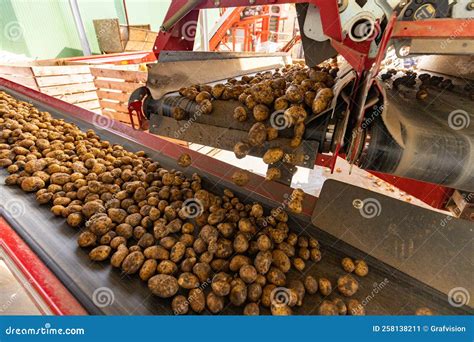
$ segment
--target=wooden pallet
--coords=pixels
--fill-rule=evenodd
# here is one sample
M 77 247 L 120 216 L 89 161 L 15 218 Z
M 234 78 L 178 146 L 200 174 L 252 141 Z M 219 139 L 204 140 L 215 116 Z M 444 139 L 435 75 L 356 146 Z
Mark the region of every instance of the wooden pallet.
M 0 77 L 4 78 L 70 103 L 94 112 L 100 113 L 100 105 L 89 66 L 85 65 L 63 66 L 65 65 L 39 65 L 35 63 L 21 65 L 0 65 Z
M 145 84 L 147 77 L 147 72 L 141 71 L 139 65 L 130 65 L 126 66 L 111 66 L 91 67 L 91 73 L 94 78 L 94 82 L 101 109 L 103 114 L 107 115 L 116 120 L 129 124 L 131 123 L 128 111 L 128 100 L 132 92 Z M 136 118 L 133 122 L 137 123 Z

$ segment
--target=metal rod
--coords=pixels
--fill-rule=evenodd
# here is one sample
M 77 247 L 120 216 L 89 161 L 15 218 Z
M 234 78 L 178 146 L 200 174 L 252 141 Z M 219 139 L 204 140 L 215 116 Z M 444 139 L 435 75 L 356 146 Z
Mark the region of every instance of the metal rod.
M 128 14 L 126 3 L 126 0 L 123 0 L 123 4 L 124 12 L 127 26 L 127 30 L 129 26 L 130 26 Z
M 204 0 L 189 0 L 186 4 L 173 14 L 169 19 L 164 22 L 160 28 L 161 31 L 166 32 L 178 22 L 186 15 L 195 7 Z
M 78 32 L 79 37 L 84 56 L 88 56 L 92 55 L 90 47 L 82 20 L 77 0 L 69 0 L 69 2 L 73 16 L 77 32 Z

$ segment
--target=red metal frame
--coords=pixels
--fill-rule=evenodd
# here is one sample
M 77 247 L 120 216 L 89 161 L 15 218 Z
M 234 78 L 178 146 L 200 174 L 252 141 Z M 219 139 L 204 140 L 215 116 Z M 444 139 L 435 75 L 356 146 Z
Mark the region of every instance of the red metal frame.
M 472 38 L 474 34 L 474 20 L 467 18 L 465 19 L 431 19 L 415 21 L 399 21 L 395 23 L 391 39 L 414 38 L 450 38 L 455 39 Z
M 0 217 L 0 244 L 10 258 L 41 297 L 55 315 L 87 315 L 86 311 L 50 270 L 46 266 L 8 224 L 3 217 Z

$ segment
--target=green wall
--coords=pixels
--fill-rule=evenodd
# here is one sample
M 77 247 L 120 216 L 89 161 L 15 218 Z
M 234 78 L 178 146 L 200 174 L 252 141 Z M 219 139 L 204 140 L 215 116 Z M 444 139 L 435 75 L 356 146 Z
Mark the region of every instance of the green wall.
M 64 0 L 0 0 L 0 49 L 17 54 L 22 54 L 35 59 L 61 58 L 82 55 L 82 50 L 68 1 Z M 121 24 L 126 23 L 122 0 L 78 0 L 79 7 L 91 49 L 93 53 L 100 53 L 93 25 L 93 19 L 118 18 Z M 126 0 L 130 24 L 151 24 L 152 30 L 158 30 L 168 9 L 171 0 Z

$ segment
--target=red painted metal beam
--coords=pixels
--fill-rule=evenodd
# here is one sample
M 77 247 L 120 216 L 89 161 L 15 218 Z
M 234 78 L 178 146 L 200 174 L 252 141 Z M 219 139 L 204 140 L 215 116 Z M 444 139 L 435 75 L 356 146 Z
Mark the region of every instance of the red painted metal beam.
M 397 21 L 394 26 L 393 32 L 391 37 L 392 39 L 411 38 L 441 38 L 460 39 L 473 38 L 474 34 L 474 20 L 470 19 L 428 19 L 430 20 L 408 21 Z
M 2 217 L 0 217 L 0 244 L 10 258 L 22 273 L 27 281 L 30 283 L 55 315 L 86 315 L 87 313 L 81 305 L 39 258 L 16 233 Z

